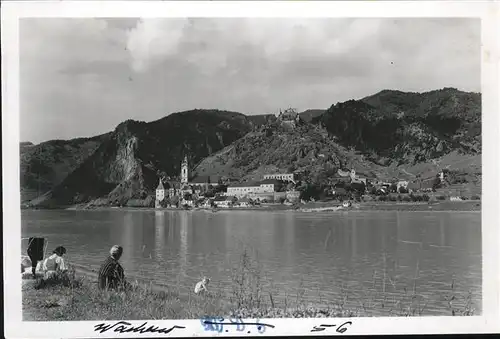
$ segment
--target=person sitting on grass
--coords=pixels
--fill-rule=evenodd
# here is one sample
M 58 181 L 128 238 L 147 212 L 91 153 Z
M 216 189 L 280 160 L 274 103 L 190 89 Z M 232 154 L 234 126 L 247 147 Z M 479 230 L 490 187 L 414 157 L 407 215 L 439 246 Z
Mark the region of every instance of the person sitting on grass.
M 54 250 L 52 255 L 45 259 L 41 265 L 41 269 L 44 273 L 46 279 L 52 277 L 56 276 L 58 274 L 63 273 L 63 274 L 67 271 L 67 267 L 63 258 L 64 254 L 67 252 L 64 246 L 59 246 Z
M 100 268 L 98 275 L 98 285 L 100 289 L 117 289 L 127 287 L 128 285 L 125 280 L 124 272 L 123 268 L 118 261 L 123 253 L 123 248 L 115 244 L 110 250 L 110 255 L 103 263 Z

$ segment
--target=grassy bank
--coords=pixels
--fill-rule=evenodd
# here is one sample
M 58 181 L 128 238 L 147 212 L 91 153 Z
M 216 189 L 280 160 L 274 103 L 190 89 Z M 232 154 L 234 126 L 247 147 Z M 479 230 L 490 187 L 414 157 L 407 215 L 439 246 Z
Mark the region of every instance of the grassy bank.
M 385 316 L 416 316 L 425 315 L 428 300 L 419 294 L 416 279 L 412 287 L 403 287 L 404 291 L 397 299 L 384 288 L 383 292 L 367 292 L 362 296 L 353 294 L 347 289 L 342 289 L 342 296 L 325 307 L 311 307 L 304 299 L 305 289 L 298 290 L 296 295 L 291 295 L 279 300 L 276 294 L 264 288 L 262 282 L 263 276 L 257 262 L 248 255 L 246 250 L 241 256 L 239 264 L 232 272 L 231 282 L 223 287 L 227 293 L 222 294 L 220 288 L 204 295 L 182 295 L 175 285 L 160 291 L 148 285 L 133 284 L 131 289 L 123 292 L 101 291 L 97 288 L 95 278 L 78 274 L 73 269 L 67 276 L 60 276 L 50 280 L 37 280 L 23 286 L 22 302 L 24 320 L 52 321 L 105 320 L 130 319 L 198 319 L 203 317 L 224 316 L 229 317 L 256 318 L 348 317 L 380 315 L 382 311 Z M 442 315 L 474 315 L 470 294 L 465 298 L 455 291 L 452 282 L 450 292 L 446 296 L 438 295 L 434 297 L 449 300 L 449 309 L 444 311 Z M 384 285 L 389 281 L 393 286 L 394 292 L 399 284 L 384 271 L 383 276 Z M 460 298 L 464 299 L 459 306 L 454 305 Z M 374 285 L 379 283 L 374 273 Z
M 418 203 L 396 202 L 367 202 L 358 204 L 356 209 L 360 210 L 383 211 L 481 211 L 481 201 L 459 201 L 455 202 L 449 201 L 439 201 L 441 202 L 429 203 Z
M 379 201 L 354 203 L 352 207 L 340 209 L 343 211 L 354 211 L 358 210 L 381 211 L 481 211 L 481 200 L 470 200 L 468 201 L 438 201 L 430 203 L 426 202 L 394 202 L 390 201 L 384 202 L 377 202 Z M 332 201 L 330 202 L 311 202 L 300 205 L 300 209 L 318 209 L 336 206 L 340 206 L 340 202 Z

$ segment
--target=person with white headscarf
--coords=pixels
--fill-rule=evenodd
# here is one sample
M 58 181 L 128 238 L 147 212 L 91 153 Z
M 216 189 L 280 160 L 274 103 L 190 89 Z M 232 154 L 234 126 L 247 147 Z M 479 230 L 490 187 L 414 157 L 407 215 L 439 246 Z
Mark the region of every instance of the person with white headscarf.
M 54 276 L 58 273 L 63 273 L 67 271 L 67 267 L 63 257 L 66 252 L 66 248 L 62 246 L 58 246 L 53 252 L 53 254 L 44 260 L 41 266 L 42 270 L 45 274 L 45 278 L 48 278 Z
M 118 245 L 113 245 L 110 250 L 110 255 L 103 263 L 100 268 L 98 275 L 98 284 L 100 289 L 117 289 L 121 287 L 125 287 L 126 282 L 125 281 L 124 271 L 123 268 L 118 261 L 121 257 L 123 253 L 123 248 Z

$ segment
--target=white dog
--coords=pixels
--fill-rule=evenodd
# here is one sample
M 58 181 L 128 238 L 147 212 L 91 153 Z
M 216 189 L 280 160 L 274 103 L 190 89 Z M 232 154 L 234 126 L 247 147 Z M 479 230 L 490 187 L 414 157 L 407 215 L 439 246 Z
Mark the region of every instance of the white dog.
M 210 281 L 210 279 L 206 277 L 202 277 L 204 278 L 196 284 L 194 290 L 195 294 L 198 294 L 202 292 L 208 292 L 207 287 Z

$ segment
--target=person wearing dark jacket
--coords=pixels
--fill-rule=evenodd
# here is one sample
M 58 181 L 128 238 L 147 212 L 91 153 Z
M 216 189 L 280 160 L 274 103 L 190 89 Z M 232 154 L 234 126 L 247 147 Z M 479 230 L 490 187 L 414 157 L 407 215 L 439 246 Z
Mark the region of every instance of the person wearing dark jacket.
M 30 236 L 27 252 L 28 255 L 32 265 L 32 273 L 35 278 L 36 278 L 36 269 L 38 262 L 43 260 L 44 252 L 45 238 L 31 237 Z
M 123 253 L 123 248 L 115 244 L 110 250 L 110 255 L 103 263 L 100 268 L 98 275 L 98 284 L 100 289 L 116 289 L 125 287 L 126 283 L 123 268 L 118 261 Z

